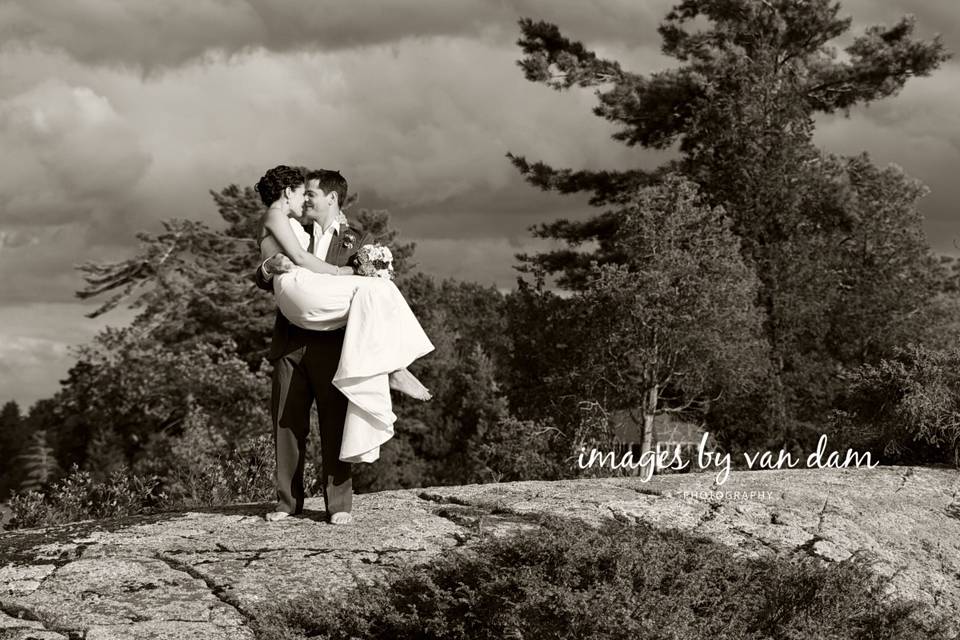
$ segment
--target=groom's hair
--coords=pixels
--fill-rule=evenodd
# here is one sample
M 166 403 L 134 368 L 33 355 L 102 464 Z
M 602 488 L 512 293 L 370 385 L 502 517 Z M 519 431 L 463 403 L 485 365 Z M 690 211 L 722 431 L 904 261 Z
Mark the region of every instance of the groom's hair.
M 338 197 L 338 206 L 343 207 L 347 197 L 348 184 L 345 178 L 341 175 L 339 171 L 321 169 L 306 173 L 305 181 L 309 181 L 314 180 L 318 181 L 319 188 L 325 193 L 332 191 L 336 193 Z
M 295 188 L 299 185 L 304 183 L 304 177 L 301 171 L 285 165 L 280 165 L 267 171 L 265 175 L 256 184 L 255 189 L 259 194 L 264 205 L 269 206 L 278 199 L 282 195 L 285 188 L 290 187 Z

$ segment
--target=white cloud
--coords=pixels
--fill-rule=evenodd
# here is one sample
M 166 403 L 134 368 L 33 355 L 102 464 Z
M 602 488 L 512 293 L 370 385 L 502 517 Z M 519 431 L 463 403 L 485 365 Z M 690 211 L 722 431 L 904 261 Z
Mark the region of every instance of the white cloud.
M 102 219 L 122 203 L 146 169 L 150 158 L 140 146 L 136 135 L 105 97 L 84 86 L 73 86 L 59 79 L 47 79 L 26 91 L 0 101 L 0 144 L 5 152 L 0 164 L 0 205 L 3 225 L 43 226 L 58 225 L 96 217 Z

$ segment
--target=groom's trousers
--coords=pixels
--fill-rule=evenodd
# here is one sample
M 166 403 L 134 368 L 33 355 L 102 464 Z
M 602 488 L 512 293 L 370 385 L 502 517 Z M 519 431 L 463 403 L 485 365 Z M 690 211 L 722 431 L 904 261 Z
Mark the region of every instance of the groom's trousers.
M 317 408 L 321 451 L 323 496 L 328 513 L 350 512 L 352 508 L 352 487 L 351 464 L 340 460 L 339 456 L 348 400 L 331 382 L 338 366 L 345 331 L 341 330 L 313 332 L 308 343 L 273 361 L 272 413 L 276 452 L 276 483 L 278 495 L 278 510 L 296 513 L 302 512 L 304 497 L 304 470 L 310 426 L 310 411 L 315 402 Z

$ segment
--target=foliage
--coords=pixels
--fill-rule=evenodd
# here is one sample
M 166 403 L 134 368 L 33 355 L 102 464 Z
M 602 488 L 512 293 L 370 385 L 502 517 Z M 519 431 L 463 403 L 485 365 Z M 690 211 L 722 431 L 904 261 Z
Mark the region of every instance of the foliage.
M 568 299 L 544 291 L 542 280 L 535 287 L 522 283 L 510 304 L 511 333 L 515 336 L 511 403 L 520 417 L 550 416 L 555 425 L 566 433 L 563 455 L 575 454 L 583 444 L 603 435 L 596 429 L 583 430 L 584 425 L 605 423 L 581 419 L 580 405 L 594 402 L 604 411 L 627 410 L 642 416 L 671 411 L 703 409 L 713 400 L 748 392 L 761 382 L 767 358 L 759 317 L 754 306 L 758 281 L 739 255 L 737 240 L 722 209 L 705 205 L 695 185 L 679 176 L 666 176 L 663 185 L 641 188 L 619 213 L 618 233 L 609 242 L 628 257 L 623 264 L 595 266 L 582 289 Z
M 170 444 L 176 449 L 177 464 L 167 471 L 165 483 L 171 493 L 171 504 L 181 508 L 228 504 L 242 502 L 258 502 L 270 500 L 276 493 L 273 469 L 275 454 L 272 436 L 266 432 L 241 441 L 233 446 L 225 442 L 221 448 L 213 447 L 198 454 L 191 445 L 203 446 L 207 439 L 202 436 L 185 435 Z M 318 479 L 315 466 L 311 461 L 305 465 L 305 484 L 309 495 L 314 492 Z
M 428 404 L 397 397 L 393 407 L 399 416 L 396 454 L 404 454 L 403 461 L 418 470 L 415 484 L 402 486 L 424 486 L 466 482 L 474 478 L 479 481 L 479 467 L 470 460 L 470 440 L 477 433 L 478 425 L 490 423 L 501 413 L 501 402 L 496 391 L 498 372 L 509 346 L 503 323 L 504 298 L 495 288 L 451 280 L 438 281 L 423 273 L 410 273 L 396 282 L 436 349 L 429 356 L 414 363 L 410 370 L 432 391 L 433 399 Z M 411 473 L 405 481 L 413 482 L 415 477 Z
M 15 401 L 7 401 L 0 410 L 0 460 L 12 462 L 17 459 L 26 441 L 24 430 L 24 418 L 21 414 L 21 409 Z M 0 500 L 5 498 L 10 489 L 19 485 L 18 470 L 15 464 L 5 463 L 0 471 Z
M 167 497 L 158 491 L 159 478 L 129 475 L 126 470 L 116 470 L 104 481 L 96 481 L 90 472 L 79 469 L 77 465 L 73 465 L 69 474 L 42 491 L 32 489 L 12 495 L 10 502 L 13 518 L 10 528 L 32 528 L 90 519 L 108 518 L 149 512 Z
M 94 472 L 80 469 L 75 463 L 67 475 L 58 481 L 40 488 L 16 493 L 9 499 L 14 518 L 10 528 L 42 527 L 88 519 L 109 518 L 150 513 L 160 510 L 167 511 L 245 502 L 267 501 L 275 494 L 273 467 L 273 438 L 265 433 L 242 442 L 232 450 L 225 450 L 198 457 L 187 465 L 166 470 L 166 477 L 140 472 L 127 465 L 115 468 L 105 475 L 101 468 Z M 313 491 L 317 483 L 315 466 L 308 462 L 305 472 L 308 488 Z M 171 443 L 182 451 L 194 443 L 187 437 Z
M 575 413 L 581 397 L 570 381 L 571 364 L 577 362 L 580 334 L 588 329 L 582 320 L 573 315 L 577 309 L 564 298 L 547 288 L 542 273 L 537 271 L 534 283 L 519 278 L 517 288 L 507 297 L 505 314 L 508 333 L 513 341 L 508 364 L 505 368 L 505 381 L 511 413 L 523 420 L 545 420 L 559 424 Z
M 847 394 L 835 415 L 834 428 L 842 445 L 881 453 L 888 463 L 907 464 L 919 462 L 948 462 L 960 468 L 960 349 L 954 344 L 948 349 L 936 350 L 919 344 L 896 348 L 892 358 L 882 360 L 877 364 L 866 364 L 846 374 Z
M 917 620 L 926 615 L 921 603 L 890 602 L 884 595 L 885 580 L 851 561 L 825 565 L 815 559 L 741 559 L 716 542 L 671 531 L 611 522 L 597 531 L 578 522 L 543 517 L 542 528 L 507 537 L 491 537 L 469 551 L 457 551 L 420 566 L 406 566 L 387 584 L 363 584 L 348 595 L 307 594 L 259 613 L 254 623 L 257 637 L 266 640 L 312 637 L 327 640 L 406 638 L 687 638 L 733 637 L 746 639 L 826 637 L 840 639 L 935 638 L 937 630 L 926 632 Z M 942 620 L 930 623 L 943 630 Z
M 462 368 L 457 373 L 451 396 L 455 401 L 449 410 L 450 419 L 458 426 L 453 453 L 448 459 L 447 477 L 453 482 L 466 483 L 497 482 L 536 479 L 550 479 L 556 476 L 557 439 L 554 432 L 533 421 L 520 421 L 509 415 L 507 402 L 500 389 L 492 359 L 477 345 L 462 363 Z
M 849 210 L 858 222 L 840 241 L 833 256 L 824 251 L 825 260 L 832 257 L 842 276 L 830 316 L 832 320 L 827 342 L 830 350 L 841 363 L 852 366 L 875 361 L 918 334 L 927 323 L 923 313 L 937 287 L 938 266 L 929 252 L 922 230 L 922 218 L 915 204 L 929 191 L 926 187 L 906 176 L 900 168 L 892 165 L 882 170 L 873 165 L 866 154 L 847 160 L 847 170 L 853 193 Z
M 163 231 L 157 234 L 137 233 L 141 246 L 137 256 L 123 261 L 103 264 L 87 263 L 79 267 L 88 286 L 77 295 L 84 299 L 109 295 L 105 302 L 89 315 L 93 317 L 107 312 L 124 301 L 141 310 L 132 326 L 157 342 L 168 346 L 205 344 L 217 346 L 232 340 L 239 348 L 239 352 L 248 364 L 257 365 L 267 352 L 267 341 L 273 321 L 273 302 L 268 296 L 259 295 L 252 278 L 258 263 L 254 238 L 234 237 L 229 230 L 217 231 L 198 221 L 171 219 L 163 222 Z
M 695 185 L 679 177 L 668 176 L 661 186 L 643 188 L 623 214 L 616 242 L 630 258 L 625 264 L 600 266 L 593 272 L 585 290 L 570 299 L 570 305 L 578 309 L 582 331 L 578 345 L 581 357 L 571 374 L 583 400 L 601 400 L 605 407 L 630 409 L 642 406 L 651 389 L 671 389 L 674 399 L 660 398 L 650 411 L 659 411 L 690 403 L 706 394 L 748 388 L 763 370 L 766 354 L 760 331 L 760 320 L 753 305 L 758 281 L 739 256 L 738 242 L 722 209 L 704 206 Z
M 222 348 L 202 343 L 177 351 L 142 337 L 135 328 L 107 330 L 79 350 L 80 361 L 72 368 L 57 398 L 61 419 L 58 452 L 64 462 L 76 461 L 89 470 L 129 465 L 143 472 L 162 477 L 169 494 L 177 495 L 171 473 L 184 465 L 196 464 L 206 456 L 216 455 L 257 434 L 269 432 L 269 379 L 264 371 L 252 372 L 228 341 Z

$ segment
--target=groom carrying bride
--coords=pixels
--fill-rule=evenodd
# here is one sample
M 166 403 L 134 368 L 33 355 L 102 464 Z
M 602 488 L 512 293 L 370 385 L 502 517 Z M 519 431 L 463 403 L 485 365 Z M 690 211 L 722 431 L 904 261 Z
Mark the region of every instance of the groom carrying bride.
M 345 332 L 345 322 L 326 331 L 304 329 L 292 325 L 278 309 L 276 316 L 268 359 L 273 365 L 271 405 L 276 451 L 276 481 L 278 496 L 277 510 L 267 515 L 269 521 L 302 512 L 305 491 L 303 476 L 312 405 L 316 402 L 321 442 L 322 479 L 324 501 L 331 522 L 335 524 L 348 523 L 352 518 L 352 480 L 350 463 L 338 460 L 348 401 L 331 383 L 337 369 Z M 307 251 L 333 265 L 344 269 L 358 248 L 371 240 L 361 232 L 348 226 L 341 229 L 338 207 L 319 207 L 319 202 L 313 201 L 304 204 L 305 230 L 309 226 L 310 239 Z M 294 265 L 286 255 L 278 253 L 262 264 L 255 274 L 258 287 L 271 292 L 273 277 L 291 269 Z M 337 172 L 321 170 L 306 175 L 307 188 L 313 187 L 325 193 L 346 193 L 346 180 Z
M 319 170 L 302 177 L 294 169 L 282 166 L 269 170 L 256 187 L 268 209 L 260 239 L 263 262 L 255 275 L 258 287 L 274 291 L 278 306 L 269 359 L 274 365 L 271 405 L 276 448 L 277 509 L 266 517 L 274 521 L 302 511 L 304 498 L 303 476 L 311 406 L 316 402 L 319 420 L 324 500 L 332 524 L 342 524 L 351 521 L 352 495 L 351 462 L 371 462 L 379 458 L 379 446 L 392 436 L 396 417 L 391 408 L 390 387 L 425 401 L 431 395 L 405 367 L 433 349 L 396 286 L 388 280 L 355 276 L 356 253 L 373 239 L 347 223 L 338 206 L 346 198 L 347 182 L 338 172 Z

